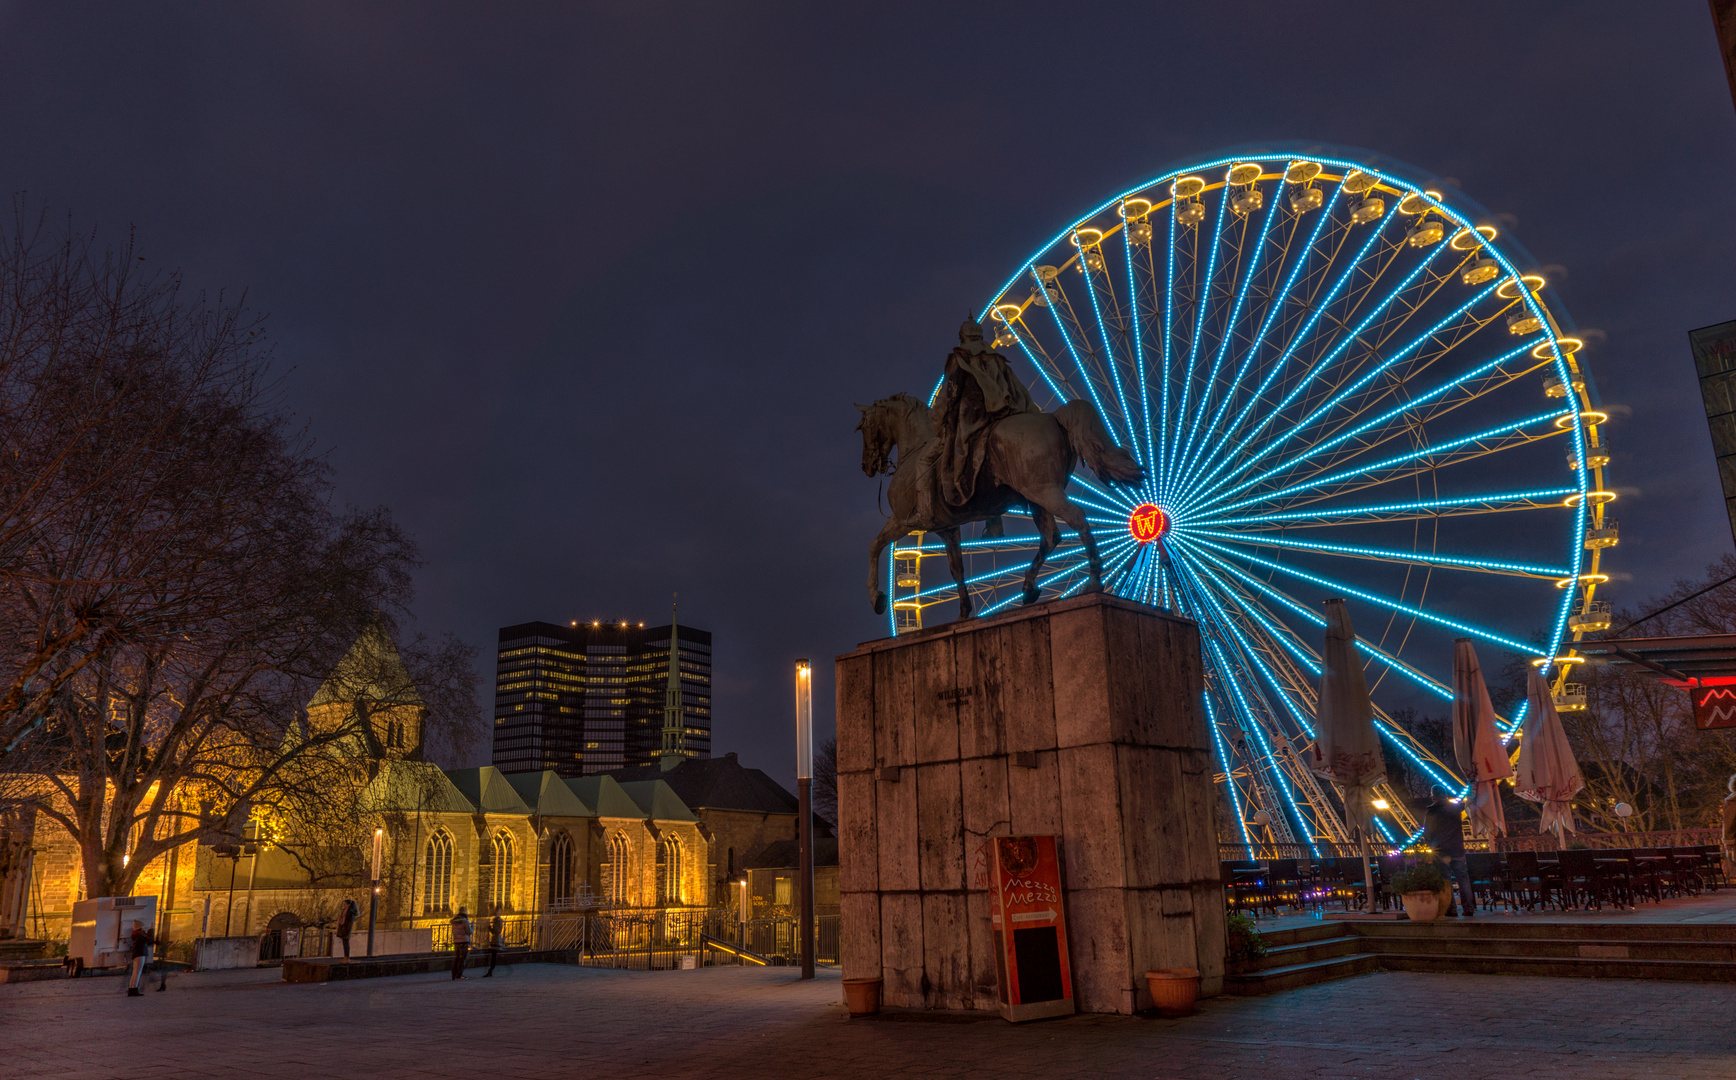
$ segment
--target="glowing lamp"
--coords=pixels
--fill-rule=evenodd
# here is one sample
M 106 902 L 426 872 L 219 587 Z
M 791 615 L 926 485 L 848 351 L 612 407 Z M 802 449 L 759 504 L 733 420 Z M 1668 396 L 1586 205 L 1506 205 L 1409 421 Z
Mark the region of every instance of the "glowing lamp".
M 1131 513 L 1129 519 L 1129 531 L 1136 541 L 1142 544 L 1158 540 L 1169 530 L 1169 516 L 1159 507 L 1154 504 L 1144 503 L 1135 508 Z
M 1376 175 L 1358 170 L 1351 170 L 1340 183 L 1343 190 L 1352 194 L 1363 194 L 1374 188 L 1379 183 Z
M 1372 803 L 1373 807 L 1380 810 L 1385 810 L 1389 809 L 1389 804 L 1387 800 L 1383 799 L 1375 799 Z
M 1191 199 L 1205 191 L 1206 183 L 1204 179 L 1196 176 L 1184 176 L 1175 181 L 1171 188 L 1172 194 L 1179 199 Z
M 1285 173 L 1285 178 L 1287 182 L 1295 184 L 1308 184 L 1321 174 L 1322 166 L 1318 163 L 1310 161 L 1297 161 L 1290 164 Z

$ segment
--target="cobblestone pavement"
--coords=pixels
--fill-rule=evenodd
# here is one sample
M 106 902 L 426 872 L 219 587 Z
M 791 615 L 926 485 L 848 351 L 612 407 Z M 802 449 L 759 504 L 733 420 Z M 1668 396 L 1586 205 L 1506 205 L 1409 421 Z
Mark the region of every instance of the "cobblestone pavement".
M 169 991 L 129 1000 L 114 977 L 0 987 L 0 1077 L 63 1077 L 559 1077 L 564 1078 L 971 1077 L 1326 1078 L 1337 1080 L 1524 1078 L 1721 1078 L 1736 1077 L 1736 985 L 1384 973 L 1258 999 L 1216 998 L 1182 1021 L 1082 1016 L 1013 1027 L 993 1018 L 954 1014 L 894 1014 L 854 1022 L 845 1016 L 835 972 L 804 985 L 787 969 L 710 968 L 695 972 L 630 973 L 554 965 L 528 965 L 459 986 L 440 974 L 325 985 L 283 985 L 268 971 L 172 977 Z

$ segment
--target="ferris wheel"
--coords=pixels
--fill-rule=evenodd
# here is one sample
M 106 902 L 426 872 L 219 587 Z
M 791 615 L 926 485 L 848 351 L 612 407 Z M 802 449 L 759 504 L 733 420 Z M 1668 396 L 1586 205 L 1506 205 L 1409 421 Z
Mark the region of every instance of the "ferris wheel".
M 1564 334 L 1528 261 L 1469 205 L 1369 164 L 1331 156 L 1257 154 L 1201 160 L 1126 191 L 1070 223 L 1028 259 L 985 306 L 983 321 L 1045 409 L 1085 399 L 1148 473 L 1138 490 L 1109 487 L 1080 471 L 1069 494 L 1089 512 L 1111 592 L 1187 614 L 1201 625 L 1207 711 L 1239 843 L 1297 844 L 1316 852 L 1345 841 L 1339 794 L 1302 765 L 1312 734 L 1326 598 L 1350 603 L 1383 738 L 1434 780 L 1458 789 L 1459 777 L 1406 729 L 1407 716 L 1450 708 L 1452 639 L 1473 638 L 1489 671 L 1516 657 L 1543 668 L 1562 710 L 1584 708 L 1583 688 L 1570 681 L 1574 640 L 1609 626 L 1609 604 L 1596 599 L 1604 550 L 1618 542 L 1618 525 L 1607 516 L 1609 445 L 1579 357 L 1582 341 Z M 1003 536 L 967 538 L 968 586 L 982 616 L 1015 604 L 1037 539 L 1028 519 L 1012 516 Z M 944 545 L 914 534 L 893 548 L 888 567 L 893 633 L 919 625 L 926 606 L 957 600 L 952 582 L 926 584 L 921 563 Z M 1041 580 L 1043 599 L 1075 594 L 1086 585 L 1084 550 L 1070 533 L 1048 561 Z M 1385 790 L 1376 827 L 1395 845 L 1415 837 L 1416 823 L 1403 800 Z

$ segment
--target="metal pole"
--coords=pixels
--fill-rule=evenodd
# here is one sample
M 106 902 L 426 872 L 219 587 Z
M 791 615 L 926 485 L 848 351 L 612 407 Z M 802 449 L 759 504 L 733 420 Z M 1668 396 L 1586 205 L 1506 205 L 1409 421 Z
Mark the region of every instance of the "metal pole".
M 367 954 L 370 958 L 374 956 L 377 906 L 380 889 L 381 864 L 383 843 L 383 828 L 378 827 L 374 830 L 371 867 L 371 886 Z
M 238 862 L 240 857 L 240 850 L 238 846 L 236 854 L 232 855 L 231 878 L 229 885 L 225 916 L 225 939 L 230 935 L 236 874 L 238 870 Z
M 798 830 L 800 898 L 800 921 L 802 980 L 815 978 L 813 836 L 811 799 L 812 767 L 811 664 L 806 658 L 797 660 L 797 777 L 799 812 Z

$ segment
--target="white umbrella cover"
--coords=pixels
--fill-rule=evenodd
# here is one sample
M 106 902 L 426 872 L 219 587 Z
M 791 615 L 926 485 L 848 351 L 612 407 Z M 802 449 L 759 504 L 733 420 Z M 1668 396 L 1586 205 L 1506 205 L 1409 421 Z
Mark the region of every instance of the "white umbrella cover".
M 1512 777 L 1514 773 L 1497 726 L 1497 719 L 1472 641 L 1466 637 L 1455 641 L 1453 727 L 1455 756 L 1463 777 L 1472 785 L 1470 815 L 1474 835 L 1489 837 L 1504 836 L 1507 830 L 1499 792 L 1499 780 Z
M 1386 781 L 1385 763 L 1373 719 L 1373 709 L 1348 612 L 1342 599 L 1326 600 L 1326 630 L 1319 687 L 1315 739 L 1305 761 L 1311 772 L 1342 787 L 1348 828 L 1361 830 L 1366 837 L 1372 827 L 1372 786 Z
M 1515 782 L 1516 792 L 1522 797 L 1542 804 L 1540 832 L 1555 830 L 1559 839 L 1565 831 L 1575 831 L 1570 801 L 1585 785 L 1549 690 L 1539 671 L 1533 670 L 1528 677 L 1529 709 L 1523 728 Z

